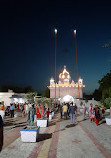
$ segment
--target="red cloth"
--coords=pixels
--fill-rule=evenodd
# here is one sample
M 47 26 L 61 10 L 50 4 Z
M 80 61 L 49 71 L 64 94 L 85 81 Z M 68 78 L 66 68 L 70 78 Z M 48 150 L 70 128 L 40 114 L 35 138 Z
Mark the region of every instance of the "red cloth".
M 41 116 L 38 106 L 36 108 L 36 114 L 37 118 L 41 118 Z
M 48 119 L 49 117 L 49 110 L 46 111 L 47 117 Z
M 93 122 L 95 122 L 95 118 L 93 118 Z
M 99 119 L 96 119 L 96 125 L 98 125 L 99 121 Z
M 91 113 L 92 110 L 92 105 L 90 111 Z

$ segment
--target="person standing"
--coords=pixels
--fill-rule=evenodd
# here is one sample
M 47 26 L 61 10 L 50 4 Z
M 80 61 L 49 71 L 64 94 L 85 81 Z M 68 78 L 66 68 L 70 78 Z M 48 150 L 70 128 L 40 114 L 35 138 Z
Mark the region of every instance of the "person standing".
M 67 118 L 67 112 L 68 108 L 66 104 L 66 102 L 63 106 L 63 108 L 64 118 L 68 119 Z
M 89 112 L 89 117 L 92 124 L 93 116 L 93 111 L 92 102 L 90 105 Z
M 22 104 L 21 109 L 22 113 L 22 117 L 26 116 L 25 115 L 25 111 L 24 104 Z
M 97 126 L 98 126 L 100 119 L 100 108 L 97 106 L 96 105 L 95 112 L 95 121 Z
M 25 108 L 26 112 L 24 113 L 28 114 L 29 110 L 29 105 L 30 104 L 26 103 Z
M 86 114 L 86 109 L 87 111 L 85 104 L 83 106 L 83 116 L 85 120 Z
M 62 116 L 63 110 L 62 108 L 63 108 L 61 103 L 60 106 L 60 115 L 62 120 Z
M 29 109 L 28 116 L 28 120 L 29 126 L 33 126 L 34 124 L 34 118 L 36 111 L 33 103 L 32 105 Z
M 46 106 L 44 104 L 44 114 L 46 110 Z
M 18 102 L 18 110 L 20 110 L 20 106 Z
M 36 117 L 38 118 L 42 118 L 42 112 L 41 105 L 40 104 L 36 106 Z
M 0 114 L 2 118 L 3 121 L 5 114 L 4 108 L 5 107 L 1 106 Z
M 69 118 L 69 111 L 70 105 L 68 101 L 67 106 L 68 107 L 67 114 Z
M 10 109 L 11 118 L 14 117 L 14 106 L 15 105 L 11 104 Z
M 74 124 L 75 122 L 75 102 L 73 105 L 73 101 L 70 105 L 69 111 L 70 113 L 70 118 L 71 124 Z
M 77 121 L 77 105 L 75 103 L 75 118 Z
M 48 119 L 49 117 L 49 108 L 47 108 L 46 113 Z
M 1 114 L 0 116 L 0 152 L 1 152 L 3 144 L 3 120 Z
M 104 107 L 104 105 L 101 105 L 101 106 L 102 118 L 103 118 L 105 112 Z

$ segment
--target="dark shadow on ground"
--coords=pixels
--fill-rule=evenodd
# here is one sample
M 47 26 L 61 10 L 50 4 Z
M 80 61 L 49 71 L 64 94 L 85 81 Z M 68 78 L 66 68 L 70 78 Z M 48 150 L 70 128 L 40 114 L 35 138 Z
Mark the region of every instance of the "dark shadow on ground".
M 99 124 L 99 125 L 107 123 L 106 122 L 106 120 L 104 119 L 100 121 Z
M 22 127 L 27 125 L 28 124 L 24 124 L 22 125 L 17 125 L 11 128 L 13 128 Z
M 90 118 L 87 118 L 77 121 L 78 123 L 81 122 L 88 120 Z
M 59 132 L 61 131 L 64 131 L 66 129 L 64 128 L 57 131 L 52 132 L 54 133 Z
M 4 128 L 6 126 L 10 126 L 14 125 L 14 122 L 4 122 Z
M 15 123 L 15 121 L 11 121 L 13 122 L 6 122 L 4 123 L 4 127 L 9 126 L 13 126 L 13 125 L 18 127 L 23 125 L 24 123 L 28 123 L 26 122 Z
M 70 118 L 65 119 L 67 118 L 63 118 L 61 119 L 56 122 L 67 121 L 65 120 L 70 120 Z
M 48 123 L 48 127 L 51 126 L 56 125 L 56 122 L 52 122 L 54 123 Z
M 66 128 L 74 127 L 78 124 L 69 124 L 71 125 L 66 125 Z
M 52 133 L 49 134 L 47 133 L 43 134 L 39 134 L 39 137 L 37 138 L 37 142 L 43 141 L 48 139 L 52 138 Z

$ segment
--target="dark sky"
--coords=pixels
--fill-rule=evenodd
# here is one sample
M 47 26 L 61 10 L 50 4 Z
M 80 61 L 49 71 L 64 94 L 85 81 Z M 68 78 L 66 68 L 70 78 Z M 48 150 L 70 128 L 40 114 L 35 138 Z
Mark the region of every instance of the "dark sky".
M 0 85 L 13 84 L 22 86 L 26 86 L 30 85 L 34 88 L 39 92 L 40 92 L 48 86 L 50 78 L 54 76 L 54 64 L 55 42 L 55 38 L 54 29 L 57 28 L 58 29 L 57 40 L 57 77 L 62 70 L 65 64 L 71 76 L 76 82 L 76 64 L 75 47 L 73 30 L 77 28 L 77 39 L 78 55 L 79 75 L 83 78 L 85 86 L 87 87 L 83 90 L 88 93 L 93 91 L 96 88 L 98 88 L 98 80 L 102 78 L 111 68 L 111 48 L 103 48 L 102 45 L 107 42 L 111 40 L 111 2 L 107 0 L 103 0 L 77 1 L 66 0 L 62 1 L 53 1 L 43 0 L 45 1 L 19 0 L 10 1 L 4 0 L 0 0 L 0 52 L 1 56 L 0 65 Z

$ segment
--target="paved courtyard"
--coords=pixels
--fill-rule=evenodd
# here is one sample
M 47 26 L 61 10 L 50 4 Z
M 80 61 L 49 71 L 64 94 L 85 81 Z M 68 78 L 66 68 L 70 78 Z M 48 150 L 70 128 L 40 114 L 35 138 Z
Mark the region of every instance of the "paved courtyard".
M 98 126 L 97 127 L 95 123 L 90 123 L 89 119 L 83 121 L 81 116 L 77 118 L 78 123 L 74 125 L 70 125 L 70 119 L 66 120 L 62 119 L 61 121 L 59 114 L 56 114 L 54 119 L 50 122 L 49 127 L 40 129 L 40 134 L 37 142 L 35 143 L 25 143 L 21 142 L 20 133 L 19 131 L 21 127 L 12 128 L 8 130 L 7 131 L 5 127 L 4 138 L 5 136 L 4 142 L 4 146 L 2 151 L 0 154 L 0 158 L 111 158 L 111 127 L 106 125 L 106 123 L 102 123 Z M 20 120 L 19 119 L 18 124 L 22 122 L 24 127 L 24 123 L 26 120 L 26 118 L 24 118 Z

